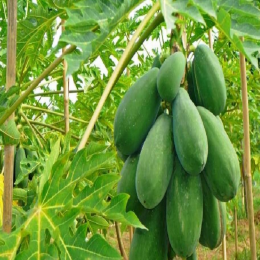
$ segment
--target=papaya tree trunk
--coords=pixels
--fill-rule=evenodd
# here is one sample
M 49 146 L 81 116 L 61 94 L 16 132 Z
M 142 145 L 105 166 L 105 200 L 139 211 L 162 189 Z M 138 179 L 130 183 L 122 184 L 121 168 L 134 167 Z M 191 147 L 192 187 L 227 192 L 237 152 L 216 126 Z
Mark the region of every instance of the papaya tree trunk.
M 244 163 L 246 192 L 246 196 L 248 213 L 249 228 L 250 238 L 250 243 L 251 259 L 256 260 L 256 243 L 255 236 L 254 215 L 253 202 L 252 185 L 251 166 L 250 143 L 249 120 L 248 100 L 247 91 L 246 69 L 245 56 L 240 52 L 240 71 L 241 75 L 242 95 L 243 117 L 244 139 Z
M 7 0 L 8 16 L 7 41 L 7 61 L 6 84 L 6 92 L 14 85 L 16 81 L 16 53 L 17 31 L 17 0 Z M 13 190 L 13 186 L 14 152 L 14 146 L 6 145 L 4 148 L 4 185 L 3 208 L 3 231 L 9 233 L 11 232 L 12 222 L 12 210 Z M 6 120 L 5 124 L 10 120 L 14 119 L 14 114 L 11 114 Z

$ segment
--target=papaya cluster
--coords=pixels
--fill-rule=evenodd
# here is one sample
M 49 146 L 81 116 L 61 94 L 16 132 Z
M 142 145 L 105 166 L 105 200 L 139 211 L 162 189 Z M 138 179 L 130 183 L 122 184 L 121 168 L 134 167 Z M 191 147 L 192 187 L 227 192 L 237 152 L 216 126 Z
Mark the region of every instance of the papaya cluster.
M 130 87 L 119 105 L 114 122 L 114 139 L 118 152 L 122 158 L 126 158 L 118 185 L 118 193 L 128 193 L 130 197 L 127 206 L 127 210 L 134 211 L 148 230 L 136 229 L 133 238 L 130 249 L 129 260 L 164 260 L 172 258 L 176 255 L 189 259 L 196 259 L 196 248 L 199 243 L 212 249 L 219 246 L 225 233 L 225 203 L 236 196 L 240 178 L 240 171 L 238 157 L 218 115 L 225 109 L 226 97 L 226 90 L 224 76 L 220 63 L 214 53 L 206 45 L 199 45 L 195 50 L 192 64 L 187 76 L 188 84 L 188 92 L 180 86 L 184 80 L 186 60 L 182 52 L 177 52 L 169 56 L 160 67 L 157 59 L 157 65 L 136 81 L 134 85 Z M 164 101 L 170 104 L 171 109 L 162 109 L 161 105 Z

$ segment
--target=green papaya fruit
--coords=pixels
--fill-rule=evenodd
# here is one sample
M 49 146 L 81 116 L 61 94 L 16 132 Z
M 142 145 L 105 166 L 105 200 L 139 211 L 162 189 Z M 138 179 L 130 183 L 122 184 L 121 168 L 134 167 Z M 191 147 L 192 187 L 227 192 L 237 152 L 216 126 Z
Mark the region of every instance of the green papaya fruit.
M 235 150 L 228 136 L 225 131 L 223 126 L 220 122 L 211 112 L 206 109 L 202 107 L 197 107 L 200 114 L 206 131 L 208 142 L 208 157 L 207 162 L 204 169 L 204 174 L 207 182 L 213 194 L 217 199 L 221 201 L 226 202 L 234 198 L 237 192 L 239 186 L 240 178 L 240 170 L 238 158 Z
M 157 76 L 159 69 L 157 68 L 153 68 L 140 78 L 136 82 L 127 92 L 121 102 L 117 110 L 114 123 L 114 136 L 115 144 L 117 148 L 122 154 L 126 155 L 130 155 L 134 153 L 139 150 L 148 133 L 154 122 L 158 112 L 161 100 L 157 90 Z
M 15 160 L 14 166 L 15 180 L 17 180 L 18 176 L 20 176 L 22 174 L 21 165 L 21 161 L 26 158 L 25 150 L 23 148 L 19 147 L 16 151 L 14 162 Z M 17 187 L 22 188 L 26 188 L 28 185 L 28 176 L 26 176 L 21 182 L 17 184 Z
M 164 62 L 161 67 L 159 72 L 157 81 L 158 91 L 162 99 L 168 101 L 168 102 L 172 102 L 176 96 L 179 90 L 181 82 L 182 79 L 185 71 L 186 60 L 184 55 L 180 52 L 176 52 L 168 57 Z
M 195 175 L 201 172 L 205 166 L 207 160 L 208 152 L 208 147 L 207 138 L 203 123 L 199 113 L 196 107 L 190 98 L 186 90 L 181 87 L 173 103 L 172 107 L 173 123 L 173 134 L 176 153 L 182 166 L 187 173 Z
M 216 115 L 220 114 L 224 110 L 226 103 L 226 96 L 227 98 L 225 82 L 223 71 L 219 61 L 217 57 L 214 53 L 208 46 L 204 45 L 199 45 L 196 49 L 194 53 L 194 58 L 192 67 L 193 81 L 195 85 L 195 90 L 197 99 L 196 102 L 199 106 L 202 106 L 206 108 Z
M 151 209 L 158 205 L 163 198 L 166 192 L 173 170 L 174 155 L 174 151 L 172 138 L 172 121 L 170 116 L 166 114 L 162 114 L 156 121 L 149 133 L 144 143 L 140 154 L 140 158 L 137 166 L 136 181 L 136 189 L 138 198 L 142 205 L 146 208 Z
M 154 59 L 152 66 L 152 68 L 157 67 L 159 70 L 161 66 L 160 55 L 157 55 Z
M 140 220 L 145 226 L 148 230 L 140 229 L 137 228 L 134 233 L 133 239 L 130 247 L 130 251 L 129 260 L 167 260 L 168 248 L 168 242 L 166 226 L 165 215 L 165 199 L 152 210 L 144 209 L 140 217 Z
M 177 158 L 175 159 L 175 168 L 167 191 L 166 212 L 167 229 L 170 243 L 177 256 L 184 257 L 188 257 L 194 252 L 198 244 L 201 230 L 203 207 L 203 199 L 200 175 L 192 176 L 185 172 Z
M 121 178 L 118 183 L 117 190 L 118 193 L 126 193 L 130 195 L 130 197 L 127 204 L 126 210 L 129 211 L 134 211 L 138 216 L 140 212 L 143 208 L 143 207 L 139 201 L 137 195 L 135 185 L 136 171 L 139 158 L 139 154 L 135 155 L 133 155 L 129 156 L 127 160 L 126 160 L 121 172 Z
M 204 176 L 202 176 L 203 200 L 203 219 L 201 232 L 200 239 L 200 244 L 211 249 L 217 248 L 221 243 L 225 234 L 226 230 L 226 208 L 225 203 L 217 200 L 212 193 L 205 180 Z
M 196 250 L 192 255 L 186 258 L 186 260 L 197 260 L 197 255 Z

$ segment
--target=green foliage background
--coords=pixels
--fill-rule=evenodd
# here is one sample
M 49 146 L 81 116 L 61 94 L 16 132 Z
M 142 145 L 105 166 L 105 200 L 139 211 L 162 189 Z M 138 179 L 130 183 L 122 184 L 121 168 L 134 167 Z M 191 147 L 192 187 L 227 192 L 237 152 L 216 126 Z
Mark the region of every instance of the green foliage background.
M 48 94 L 49 103 L 42 102 L 42 98 L 32 93 L 16 112 L 16 117 L 10 126 L 0 126 L 1 144 L 15 144 L 35 152 L 38 156 L 25 159 L 21 164 L 23 173 L 18 182 L 30 175 L 33 176 L 26 190 L 15 186 L 14 197 L 17 202 L 13 210 L 13 231 L 10 236 L 0 232 L 0 259 L 75 259 L 81 257 L 92 259 L 121 259 L 119 253 L 104 239 L 108 228 L 115 221 L 136 227 L 144 228 L 132 212 L 124 212 L 128 197 L 126 194 L 116 195 L 115 189 L 123 163 L 117 155 L 113 140 L 113 123 L 116 110 L 124 94 L 133 83 L 150 68 L 154 58 L 159 52 L 162 60 L 169 55 L 173 41 L 190 59 L 198 40 L 208 43 L 208 30 L 214 28 L 214 50 L 222 64 L 226 81 L 228 97 L 226 109 L 221 117 L 242 164 L 242 149 L 243 135 L 241 89 L 239 65 L 239 50 L 246 55 L 250 117 L 250 126 L 252 157 L 252 173 L 259 168 L 260 147 L 259 130 L 260 112 L 258 104 L 260 96 L 260 74 L 258 69 L 260 32 L 259 27 L 260 19 L 259 2 L 247 0 L 236 1 L 228 0 L 200 0 L 184 1 L 160 0 L 161 8 L 165 21 L 153 31 L 149 38 L 160 42 L 161 47 L 148 53 L 144 44 L 136 54 L 139 63 L 131 61 L 112 90 L 102 110 L 86 148 L 75 154 L 78 141 L 82 136 L 111 75 L 127 44 L 143 17 L 150 9 L 152 5 L 145 5 L 129 19 L 129 13 L 144 1 L 138 0 L 85 0 L 77 1 L 53 0 L 32 2 L 24 0 L 18 0 L 17 78 L 16 85 L 8 93 L 4 92 L 6 77 L 7 17 L 7 1 L 0 1 L 0 84 L 1 88 L 0 109 L 0 117 L 18 99 L 20 95 L 61 52 L 61 48 L 70 44 L 78 46 L 74 52 L 66 56 L 68 64 L 68 75 L 71 75 L 78 92 L 76 102 L 70 101 L 70 115 L 80 120 L 70 120 L 70 133 L 66 136 L 53 130 L 54 126 L 62 132 L 64 128 L 64 120 L 62 116 L 28 108 L 28 106 L 36 107 L 54 112 L 63 113 L 63 94 Z M 39 88 L 46 94 L 53 89 L 51 82 L 57 82 L 56 91 L 62 90 L 63 83 L 62 79 L 63 67 L 61 63 L 56 69 L 51 72 Z M 61 19 L 65 19 L 65 31 L 61 36 L 57 45 L 54 44 L 55 36 L 61 28 Z M 97 57 L 101 59 L 108 73 L 104 75 L 99 68 L 93 65 Z M 182 45 L 181 36 L 186 30 L 188 43 L 187 49 Z M 1 149 L 1 167 L 3 167 L 3 149 Z M 162 32 L 167 28 L 168 35 L 163 37 Z M 242 35 L 246 41 L 239 41 Z M 104 235 L 97 234 L 100 229 Z M 25 118 L 31 120 L 29 125 Z M 90 241 L 86 242 L 86 234 Z

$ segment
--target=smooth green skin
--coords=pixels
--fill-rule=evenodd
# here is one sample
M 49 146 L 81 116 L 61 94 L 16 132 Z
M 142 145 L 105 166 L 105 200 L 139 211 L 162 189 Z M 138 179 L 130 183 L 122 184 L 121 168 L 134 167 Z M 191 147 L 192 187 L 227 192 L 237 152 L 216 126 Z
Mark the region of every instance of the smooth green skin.
M 200 239 L 200 243 L 204 246 L 210 248 L 211 250 L 218 247 L 221 243 L 223 239 L 224 235 L 226 231 L 226 207 L 225 203 L 217 200 L 212 193 L 209 188 L 204 177 L 202 176 L 203 199 L 203 219 Z
M 157 67 L 159 70 L 161 66 L 160 55 L 157 55 L 154 59 L 152 66 L 152 68 Z
M 115 144 L 117 148 L 122 154 L 126 155 L 130 155 L 134 153 L 140 149 L 143 142 L 154 122 L 158 112 L 161 101 L 160 97 L 157 90 L 157 76 L 159 69 L 157 68 L 153 68 L 140 78 L 136 82 L 127 92 L 121 102 L 117 110 L 114 123 L 114 136 Z
M 14 169 L 15 177 L 15 181 L 21 173 L 22 173 L 20 165 L 21 161 L 26 158 L 25 150 L 23 148 L 19 148 L 16 150 L 15 159 Z M 28 177 L 27 177 L 17 185 L 17 187 L 22 188 L 26 188 L 28 184 Z
M 168 234 L 170 243 L 175 253 L 181 257 L 189 257 L 195 250 L 197 245 L 198 245 L 201 229 L 203 210 L 203 199 L 200 175 L 196 176 L 192 176 L 185 172 L 178 160 L 175 160 L 175 169 L 168 188 L 167 193 L 166 213 L 167 227 Z
M 139 154 L 135 155 L 129 156 L 127 160 L 126 160 L 121 172 L 121 178 L 119 182 L 118 181 L 117 192 L 120 193 L 126 193 L 130 195 L 130 197 L 127 203 L 126 210 L 127 211 L 134 211 L 138 216 L 143 209 L 143 207 L 139 201 L 137 195 L 136 191 L 135 184 L 136 171 L 139 158 Z
M 214 53 L 208 46 L 204 45 L 199 45 L 196 49 L 194 53 L 193 68 L 193 76 L 197 98 L 197 104 L 206 108 L 216 115 L 220 114 L 224 110 L 226 103 L 226 98 L 227 96 L 224 76 L 222 68 L 217 57 Z
M 197 255 L 196 250 L 192 255 L 186 258 L 186 260 L 197 260 Z
M 140 217 L 141 222 L 148 228 L 148 230 L 140 229 L 136 229 L 134 233 L 133 239 L 130 247 L 130 251 L 129 260 L 167 260 L 168 248 L 168 242 L 166 226 L 165 213 L 165 200 L 163 200 L 158 206 L 151 210 L 144 209 Z
M 208 140 L 208 157 L 206 165 L 204 169 L 204 173 L 208 184 L 213 194 L 217 199 L 221 201 L 226 202 L 234 198 L 237 192 L 239 186 L 240 176 L 240 170 L 238 158 L 233 146 L 230 140 L 218 118 L 215 117 L 211 112 L 206 109 L 202 107 L 197 107 L 202 119 L 206 132 Z
M 176 96 L 179 90 L 181 81 L 183 77 L 185 70 L 186 60 L 184 55 L 180 52 L 176 52 L 168 57 L 164 62 L 161 67 L 159 72 L 157 81 L 158 91 L 162 99 L 168 101 L 168 102 L 172 102 Z
M 182 88 L 180 88 L 179 92 L 174 101 L 172 106 L 173 124 L 173 134 L 176 153 L 182 166 L 186 172 L 193 175 L 197 175 L 202 171 L 205 166 L 207 160 L 208 152 L 208 145 L 207 138 L 204 126 L 202 120 L 198 111 L 196 107 L 189 97 L 187 91 Z
M 148 209 L 152 209 L 160 203 L 164 196 L 166 192 L 173 170 L 174 155 L 174 151 L 172 137 L 172 121 L 170 115 L 162 114 L 156 121 L 149 133 L 145 141 L 141 151 L 140 156 L 139 162 L 137 167 L 136 180 L 136 189 L 138 198 L 141 203 L 144 207 Z

